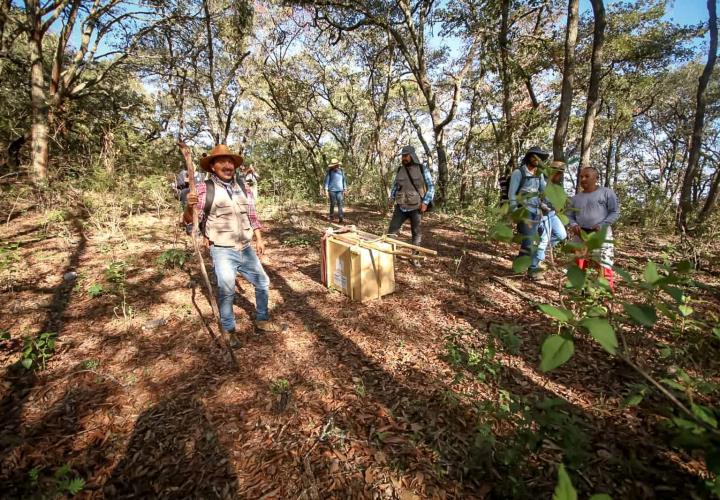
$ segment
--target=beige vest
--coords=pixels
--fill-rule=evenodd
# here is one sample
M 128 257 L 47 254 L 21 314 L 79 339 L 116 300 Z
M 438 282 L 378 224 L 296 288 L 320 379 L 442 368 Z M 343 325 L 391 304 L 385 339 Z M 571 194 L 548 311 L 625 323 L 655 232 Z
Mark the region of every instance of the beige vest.
M 225 187 L 217 182 L 213 181 L 215 185 L 214 198 L 212 206 L 205 225 L 205 234 L 213 245 L 243 249 L 252 241 L 253 231 L 248 214 L 248 200 L 244 193 L 237 184 L 233 182 L 234 193 L 231 199 Z
M 423 197 L 427 191 L 422 171 L 422 166 L 415 164 L 406 167 L 400 166 L 396 175 L 396 182 L 398 189 L 395 199 L 396 203 L 402 208 L 406 210 L 412 210 L 419 209 L 421 205 Z

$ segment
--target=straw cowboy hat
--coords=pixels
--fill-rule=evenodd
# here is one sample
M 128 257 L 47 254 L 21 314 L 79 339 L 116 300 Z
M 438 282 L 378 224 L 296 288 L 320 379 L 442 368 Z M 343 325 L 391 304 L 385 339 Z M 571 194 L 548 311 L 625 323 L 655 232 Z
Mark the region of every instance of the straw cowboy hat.
M 557 160 L 553 160 L 550 165 L 553 170 L 560 172 L 564 172 L 566 169 L 566 163 L 562 161 Z
M 336 158 L 332 158 L 329 164 L 328 163 L 328 168 L 332 168 L 336 166 L 340 166 L 343 164 Z
M 243 164 L 243 157 L 240 155 L 232 153 L 226 145 L 220 144 L 213 147 L 209 154 L 201 158 L 200 163 L 200 167 L 207 172 L 212 172 L 210 166 L 213 159 L 218 157 L 225 156 L 231 158 L 236 168 Z

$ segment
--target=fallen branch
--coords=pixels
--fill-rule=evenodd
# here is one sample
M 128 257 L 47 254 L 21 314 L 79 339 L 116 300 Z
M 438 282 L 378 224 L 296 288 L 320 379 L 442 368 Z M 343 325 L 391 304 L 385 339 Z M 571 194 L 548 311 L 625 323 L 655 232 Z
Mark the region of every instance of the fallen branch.
M 495 276 L 491 276 L 492 280 L 504 286 L 529 302 L 535 304 L 540 302 L 533 297 L 518 289 L 518 288 L 499 277 Z

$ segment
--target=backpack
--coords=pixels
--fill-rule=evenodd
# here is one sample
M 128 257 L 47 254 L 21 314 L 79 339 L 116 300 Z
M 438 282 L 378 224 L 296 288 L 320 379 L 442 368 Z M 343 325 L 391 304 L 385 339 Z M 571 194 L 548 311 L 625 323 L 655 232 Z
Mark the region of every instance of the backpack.
M 205 224 L 209 215 L 214 201 L 215 191 L 215 187 L 214 182 L 210 179 L 205 180 L 206 192 L 204 210 L 204 216 L 202 220 L 199 225 L 199 229 L 201 234 L 205 235 Z M 237 182 L 244 194 L 247 196 L 246 186 L 244 182 Z
M 522 168 L 511 170 L 509 175 L 504 176 L 499 179 L 500 201 L 505 202 L 509 201 L 509 191 L 511 180 L 512 175 L 515 170 L 519 170 L 521 174 L 521 180 L 518 188 L 518 192 L 522 188 L 527 178 L 526 171 Z
M 516 195 L 521 190 L 525 183 L 528 178 L 536 178 L 543 179 L 543 174 L 541 173 L 536 176 L 530 176 L 526 175 L 524 168 L 517 168 L 508 175 L 504 176 L 499 179 L 500 201 L 503 202 L 508 202 L 510 198 L 509 197 L 509 190 L 512 174 L 515 170 L 519 170 L 521 174 L 521 180 L 516 193 L 513 193 Z

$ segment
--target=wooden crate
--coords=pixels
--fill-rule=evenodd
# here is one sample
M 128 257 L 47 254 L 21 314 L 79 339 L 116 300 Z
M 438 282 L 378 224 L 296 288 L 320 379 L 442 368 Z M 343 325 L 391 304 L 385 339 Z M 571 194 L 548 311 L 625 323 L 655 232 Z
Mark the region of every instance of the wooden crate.
M 395 287 L 393 244 L 381 241 L 365 242 L 361 245 L 357 244 L 357 240 L 364 241 L 357 233 L 343 233 L 336 235 L 330 235 L 323 239 L 323 282 L 327 287 L 341 291 L 355 301 L 364 301 L 379 298 L 393 292 Z

